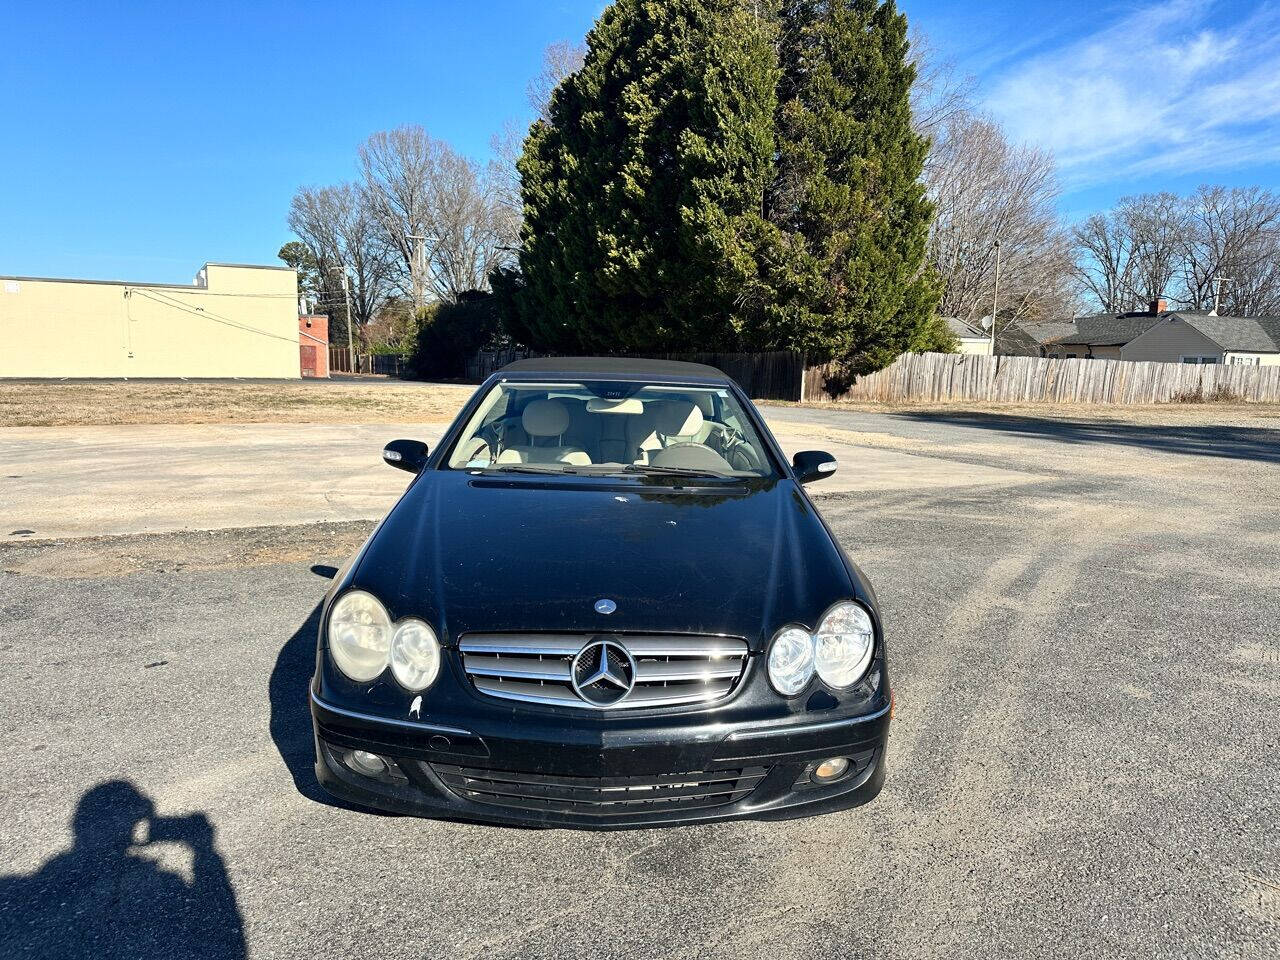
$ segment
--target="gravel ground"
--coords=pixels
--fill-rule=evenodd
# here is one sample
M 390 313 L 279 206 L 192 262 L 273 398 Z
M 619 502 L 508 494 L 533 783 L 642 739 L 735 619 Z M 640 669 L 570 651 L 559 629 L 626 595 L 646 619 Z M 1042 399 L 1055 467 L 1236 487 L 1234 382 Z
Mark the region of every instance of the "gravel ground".
M 1280 586 L 1280 431 L 1248 427 L 1164 427 L 967 414 L 968 418 L 771 409 L 817 439 L 1034 474 L 1034 482 L 842 492 L 820 503 L 847 548 L 875 581 L 885 611 L 898 702 L 886 789 L 873 805 L 829 817 L 778 824 L 739 823 L 613 834 L 519 830 L 369 815 L 326 802 L 312 781 L 305 687 L 312 665 L 316 605 L 332 570 L 371 529 L 367 522 L 0 545 L 0 722 L 8 746 L 0 762 L 0 953 L 7 956 L 422 957 L 1247 957 L 1280 956 L 1280 723 Z

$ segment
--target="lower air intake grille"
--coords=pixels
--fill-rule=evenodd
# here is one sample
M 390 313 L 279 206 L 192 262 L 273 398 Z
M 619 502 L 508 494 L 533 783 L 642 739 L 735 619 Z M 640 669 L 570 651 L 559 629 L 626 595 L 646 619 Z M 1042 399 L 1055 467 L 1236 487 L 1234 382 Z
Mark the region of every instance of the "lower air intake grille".
M 769 768 L 760 766 L 688 773 L 614 777 L 571 777 L 454 766 L 435 763 L 429 766 L 453 792 L 464 799 L 518 809 L 577 813 L 602 817 L 629 815 L 649 810 L 706 808 L 733 803 L 747 796 L 767 774 Z
M 464 669 L 476 689 L 489 696 L 535 703 L 598 710 L 659 707 L 713 702 L 728 696 L 739 682 L 747 660 L 748 646 L 742 639 L 711 636 L 594 634 L 465 634 L 459 641 Z

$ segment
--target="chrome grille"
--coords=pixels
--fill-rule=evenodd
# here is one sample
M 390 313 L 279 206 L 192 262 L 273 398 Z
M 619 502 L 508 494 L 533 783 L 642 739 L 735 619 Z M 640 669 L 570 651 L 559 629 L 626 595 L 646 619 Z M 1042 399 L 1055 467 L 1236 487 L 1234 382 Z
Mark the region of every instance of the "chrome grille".
M 769 768 L 761 766 L 694 772 L 612 777 L 573 777 L 466 767 L 432 763 L 430 767 L 455 794 L 473 801 L 522 809 L 580 813 L 598 817 L 621 816 L 654 809 L 683 809 L 712 807 L 736 802 L 747 796 L 767 774 Z
M 465 670 L 477 691 L 498 698 L 589 709 L 647 708 L 716 701 L 730 694 L 742 676 L 747 656 L 747 644 L 739 639 L 709 636 L 574 634 L 468 634 L 458 642 Z M 623 663 L 614 655 L 618 675 L 631 674 L 632 688 L 617 700 L 606 704 L 591 702 L 575 690 L 574 671 L 580 652 L 603 643 L 624 649 L 631 663 Z

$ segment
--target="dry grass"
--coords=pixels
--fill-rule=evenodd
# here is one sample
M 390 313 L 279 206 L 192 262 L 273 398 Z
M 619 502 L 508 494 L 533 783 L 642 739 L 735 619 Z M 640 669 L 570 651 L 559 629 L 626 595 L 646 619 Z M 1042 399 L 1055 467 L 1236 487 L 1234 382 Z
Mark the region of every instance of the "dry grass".
M 1238 405 L 1244 402 L 1243 397 L 1225 385 L 1219 384 L 1210 393 L 1206 394 L 1201 386 L 1194 391 L 1186 391 L 1173 396 L 1173 403 L 1205 403 Z
M 324 423 L 387 423 L 450 422 L 473 390 L 474 386 L 404 382 L 285 382 L 281 383 L 137 381 L 81 382 L 0 382 L 0 427 L 133 424 Z M 888 413 L 927 413 L 938 416 L 984 413 L 1051 419 L 1080 419 L 1169 425 L 1211 421 L 1218 424 L 1271 425 L 1280 417 L 1280 405 L 1223 403 L 1139 406 L 1068 404 L 918 403 L 809 403 L 812 408 Z M 766 409 L 773 401 L 760 402 Z
M 401 423 L 450 421 L 473 390 L 473 386 L 408 383 L 291 382 L 276 384 L 227 382 L 67 382 L 0 382 L 0 426 L 24 426 L 299 422 L 304 423 Z

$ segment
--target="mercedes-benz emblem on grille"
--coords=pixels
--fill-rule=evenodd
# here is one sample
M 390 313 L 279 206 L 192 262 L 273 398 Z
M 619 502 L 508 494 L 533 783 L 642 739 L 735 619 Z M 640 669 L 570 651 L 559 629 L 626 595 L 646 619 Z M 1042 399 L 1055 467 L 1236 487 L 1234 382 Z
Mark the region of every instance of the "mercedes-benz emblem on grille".
M 596 601 L 594 605 L 594 610 L 598 613 L 606 615 L 611 614 L 616 611 L 616 603 L 612 600 L 607 598 L 603 598 Z
M 598 707 L 607 707 L 619 702 L 629 694 L 634 686 L 636 671 L 634 660 L 625 647 L 618 643 L 606 640 L 596 640 L 586 645 L 575 657 L 572 663 L 572 688 L 586 702 Z

